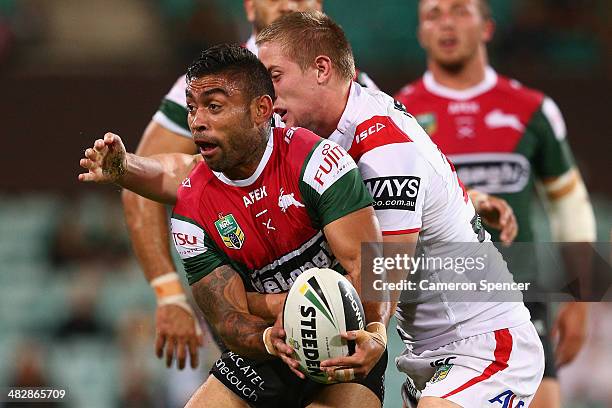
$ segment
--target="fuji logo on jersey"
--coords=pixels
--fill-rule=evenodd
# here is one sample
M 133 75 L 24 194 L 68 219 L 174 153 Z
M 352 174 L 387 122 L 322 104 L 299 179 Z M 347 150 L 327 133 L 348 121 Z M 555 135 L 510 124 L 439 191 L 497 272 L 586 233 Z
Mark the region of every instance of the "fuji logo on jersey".
M 246 208 L 265 197 L 267 197 L 266 186 L 262 186 L 262 187 L 256 189 L 248 193 L 248 195 L 243 196 L 243 200 L 245 207 Z
M 387 209 L 396 209 L 414 211 L 416 206 L 416 198 L 418 194 L 420 183 L 420 178 L 415 176 L 393 176 L 389 177 L 382 177 L 365 180 L 365 184 L 374 200 L 374 208 L 378 210 Z
M 487 126 L 492 129 L 498 128 L 509 127 L 514 129 L 520 132 L 524 132 L 524 126 L 521 122 L 518 116 L 513 114 L 507 114 L 498 109 L 497 109 L 487 114 L 484 119 Z
M 355 135 L 355 139 L 356 143 L 359 143 L 365 139 L 369 136 L 378 132 L 386 127 L 385 125 L 379 122 L 377 122 L 365 130 L 360 133 Z
M 306 207 L 294 198 L 294 193 L 284 194 L 283 188 L 281 188 L 279 193 L 278 204 L 284 214 L 290 208 L 288 207 L 294 206 L 298 208 L 301 207 Z
M 501 408 L 521 408 L 525 407 L 525 401 L 519 401 L 513 406 L 516 396 L 511 390 L 507 390 L 489 400 L 488 401 L 492 404 L 496 405 L 501 405 Z
M 214 224 L 224 243 L 228 248 L 233 249 L 240 249 L 243 245 L 245 238 L 244 233 L 240 227 L 232 214 L 229 214 L 225 216 L 220 215 L 218 219 Z
M 467 102 L 450 102 L 448 106 L 448 112 L 450 115 L 467 114 L 476 114 L 480 112 L 480 106 L 478 102 L 472 101 Z
M 323 157 L 323 163 L 320 164 L 314 175 L 314 180 L 322 186 L 325 184 L 323 180 L 324 177 L 329 174 L 335 169 L 337 173 L 341 172 L 347 164 L 346 160 L 340 160 L 348 154 L 338 145 L 333 145 L 329 143 L 325 143 L 322 148 L 321 153 Z
M 191 188 L 191 184 L 190 179 L 191 178 L 187 177 L 181 183 L 182 186 L 186 188 Z

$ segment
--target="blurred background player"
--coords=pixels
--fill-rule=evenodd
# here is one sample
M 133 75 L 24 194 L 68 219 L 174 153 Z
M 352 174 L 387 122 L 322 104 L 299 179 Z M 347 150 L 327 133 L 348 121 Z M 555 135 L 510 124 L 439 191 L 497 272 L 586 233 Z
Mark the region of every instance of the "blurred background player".
M 516 81 L 499 75 L 489 65 L 486 46 L 493 36 L 494 24 L 487 0 L 420 0 L 418 38 L 427 56 L 427 71 L 421 79 L 403 88 L 396 96 L 417 119 L 444 153 L 452 159 L 463 182 L 468 186 L 506 199 L 513 208 L 519 224 L 517 242 L 531 242 L 534 238 L 530 216 L 535 181 L 541 184 L 554 242 L 593 242 L 596 234 L 594 216 L 587 191 L 575 163 L 566 138 L 566 128 L 562 115 L 553 100 L 538 91 L 524 87 Z M 580 349 L 586 333 L 587 303 L 565 303 L 560 310 L 551 332 L 558 336 L 558 344 L 554 352 L 551 342 L 547 303 L 529 303 L 531 316 L 544 344 L 546 355 L 546 368 L 543 381 L 531 407 L 560 407 L 559 387 L 555 368 L 572 361 Z M 537 267 L 535 257 L 522 255 L 521 262 L 515 257 L 509 257 L 510 269 L 515 274 L 533 274 Z M 493 238 L 499 240 L 499 235 L 492 231 Z M 533 281 L 536 276 L 525 276 Z
M 161 204 L 151 201 L 125 190 L 122 197 L 124 205 L 126 219 L 134 250 L 146 278 L 155 289 L 158 301 L 156 313 L 156 354 L 161 358 L 165 352 L 167 366 L 171 365 L 175 346 L 193 344 L 192 339 L 196 338 L 201 346 L 201 337 L 198 324 L 194 319 L 193 311 L 187 302 L 169 250 L 169 237 L 166 208 Z M 186 80 L 184 75 L 179 78 L 163 100 L 159 108 L 144 132 L 135 154 L 145 156 L 168 152 L 195 153 L 195 148 L 187 122 L 187 111 L 185 99 Z M 244 0 L 244 6 L 247 19 L 252 25 L 252 34 L 244 46 L 256 55 L 258 52 L 254 37 L 263 29 L 282 15 L 296 11 L 321 10 L 323 0 Z M 358 71 L 356 78 L 362 85 L 377 88 L 365 73 Z M 197 367 L 197 352 L 191 349 L 191 367 Z M 185 364 L 185 354 L 177 355 L 178 367 L 182 369 Z M 176 349 L 183 350 L 183 346 Z

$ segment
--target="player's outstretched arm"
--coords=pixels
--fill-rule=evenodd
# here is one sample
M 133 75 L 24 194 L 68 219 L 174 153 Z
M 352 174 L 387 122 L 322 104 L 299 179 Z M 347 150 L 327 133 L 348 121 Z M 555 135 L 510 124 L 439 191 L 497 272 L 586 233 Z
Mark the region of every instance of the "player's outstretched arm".
M 106 133 L 103 139 L 96 140 L 92 148 L 86 149 L 84 158 L 80 159 L 80 165 L 89 171 L 79 175 L 79 180 L 84 182 L 115 183 L 123 187 L 154 200 L 165 203 L 172 204 L 176 201 L 176 192 L 180 183 L 196 163 L 198 157 L 181 154 L 172 154 L 160 155 L 150 158 L 142 157 L 127 153 L 120 136 L 110 133 Z
M 198 348 L 204 344 L 202 330 L 183 288 L 170 253 L 168 219 L 166 205 L 147 199 L 124 188 L 122 195 L 125 217 L 134 252 L 143 271 L 145 277 L 154 289 L 157 301 L 156 316 L 156 331 L 155 352 L 160 359 L 165 356 L 166 364 L 169 368 L 175 355 L 179 369 L 184 368 L 188 352 L 192 369 L 198 367 Z M 177 153 L 192 154 L 196 151 L 192 139 L 167 129 L 155 121 L 151 121 L 147 127 L 135 153 L 140 156 L 149 156 L 165 153 Z
M 191 286 L 193 295 L 197 303 L 204 314 L 208 323 L 212 326 L 228 348 L 237 353 L 254 359 L 270 358 L 263 341 L 263 332 L 270 326 L 264 319 L 250 314 L 246 298 L 246 292 L 240 275 L 229 265 L 222 265 Z

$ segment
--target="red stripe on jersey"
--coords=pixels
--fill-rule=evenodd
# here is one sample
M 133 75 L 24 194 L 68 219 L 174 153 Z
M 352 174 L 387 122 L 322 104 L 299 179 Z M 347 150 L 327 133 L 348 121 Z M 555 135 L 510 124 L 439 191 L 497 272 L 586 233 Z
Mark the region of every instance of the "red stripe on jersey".
M 397 143 L 413 142 L 393 121 L 389 116 L 374 116 L 357 126 L 355 133 L 355 137 L 348 152 L 357 163 L 362 155 L 369 151 L 382 146 Z
M 392 235 L 400 235 L 416 233 L 420 231 L 422 229 L 418 228 L 415 228 L 411 229 L 402 230 L 392 231 L 383 231 L 382 234 L 383 236 Z
M 495 360 L 488 366 L 485 369 L 481 375 L 473 378 L 454 390 L 441 397 L 446 398 L 455 394 L 489 378 L 498 372 L 502 371 L 508 367 L 508 362 L 512 349 L 513 338 L 508 329 L 503 329 L 494 331 L 496 342 L 496 347 L 494 353 Z

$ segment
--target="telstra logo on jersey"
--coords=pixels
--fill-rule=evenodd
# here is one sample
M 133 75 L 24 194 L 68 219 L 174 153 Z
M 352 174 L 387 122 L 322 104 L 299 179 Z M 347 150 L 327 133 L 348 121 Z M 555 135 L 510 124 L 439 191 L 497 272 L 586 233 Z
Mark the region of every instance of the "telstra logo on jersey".
M 518 401 L 516 405 L 513 405 L 516 396 L 511 390 L 507 390 L 502 393 L 489 400 L 488 400 L 491 404 L 498 405 L 497 402 L 503 408 L 521 408 L 525 407 L 525 401 Z
M 283 212 L 287 212 L 287 211 L 290 206 L 294 206 L 298 208 L 301 207 L 305 207 L 305 206 L 294 198 L 294 193 L 286 194 L 284 194 L 283 189 L 281 187 L 278 200 L 278 204 L 282 211 Z

